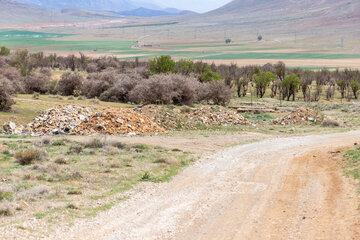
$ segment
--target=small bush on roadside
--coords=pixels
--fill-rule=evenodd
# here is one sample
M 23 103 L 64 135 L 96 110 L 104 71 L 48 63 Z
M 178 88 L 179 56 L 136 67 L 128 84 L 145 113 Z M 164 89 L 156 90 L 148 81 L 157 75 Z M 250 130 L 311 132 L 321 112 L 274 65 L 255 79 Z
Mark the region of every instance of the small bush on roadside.
M 340 125 L 340 123 L 335 120 L 327 118 L 322 122 L 322 126 L 325 127 L 339 127 Z

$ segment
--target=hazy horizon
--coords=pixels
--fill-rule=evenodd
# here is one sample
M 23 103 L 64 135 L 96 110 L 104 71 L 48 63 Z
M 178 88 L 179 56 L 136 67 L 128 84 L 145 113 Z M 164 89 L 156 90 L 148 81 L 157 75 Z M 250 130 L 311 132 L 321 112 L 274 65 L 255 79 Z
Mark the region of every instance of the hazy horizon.
M 179 9 L 196 11 L 197 12 L 202 13 L 213 10 L 222 6 L 232 1 L 233 0 L 198 0 L 194 1 L 190 0 L 184 0 L 180 1 L 176 0 L 154 0 L 150 2 L 152 2 L 157 4 L 163 7 L 173 8 L 177 8 Z

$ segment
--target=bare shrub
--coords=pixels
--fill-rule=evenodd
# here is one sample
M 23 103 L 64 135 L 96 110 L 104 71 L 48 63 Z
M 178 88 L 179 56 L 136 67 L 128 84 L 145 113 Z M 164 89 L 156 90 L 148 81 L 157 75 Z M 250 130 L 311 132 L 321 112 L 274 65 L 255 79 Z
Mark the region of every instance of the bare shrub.
M 71 73 L 69 72 L 62 75 L 61 78 L 58 83 L 57 89 L 60 94 L 64 96 L 69 96 L 74 94 L 74 91 L 79 90 L 81 90 L 83 82 L 83 77 L 78 73 Z
M 105 146 L 106 144 L 106 139 L 104 138 L 91 138 L 87 140 L 84 143 L 84 147 L 89 148 L 101 148 Z
M 34 140 L 34 145 L 39 146 L 50 145 L 52 142 L 52 138 L 47 136 L 44 136 L 40 138 L 35 141 Z
M 1 202 L 0 205 L 0 216 L 4 216 L 6 217 L 13 216 L 15 212 L 15 207 L 9 202 Z
M 131 78 L 130 76 L 124 75 L 119 75 L 115 83 L 111 88 L 106 91 L 105 91 L 100 95 L 100 99 L 104 101 L 108 101 L 113 102 L 121 101 L 125 102 L 129 101 L 129 93 L 139 84 L 141 80 L 140 81 L 139 77 L 135 78 Z
M 180 75 L 171 74 L 169 75 L 155 75 L 137 85 L 129 94 L 129 99 L 131 102 L 147 104 L 172 104 L 170 103 L 182 105 L 184 104 L 189 105 L 193 104 L 196 99 L 195 91 L 196 81 L 195 79 Z
M 98 59 L 97 58 L 96 63 L 97 65 L 99 70 L 103 70 L 109 68 L 117 68 L 119 65 L 119 60 L 115 57 L 103 57 Z
M 19 193 L 18 196 L 19 198 L 29 200 L 36 200 L 43 197 L 44 196 L 48 195 L 50 193 L 50 189 L 48 186 L 44 185 L 39 185 L 32 188 L 28 189 Z
M 17 152 L 14 157 L 17 159 L 20 165 L 28 165 L 32 164 L 35 160 L 42 160 L 46 158 L 47 156 L 47 152 L 44 150 L 31 149 L 27 149 L 27 150 Z
M 199 99 L 197 100 L 202 101 L 204 101 L 211 102 L 216 105 L 221 105 L 225 106 L 226 105 L 230 102 L 232 95 L 232 90 L 222 82 L 220 81 L 213 81 L 215 82 L 208 83 L 204 83 L 201 87 L 198 93 Z
M 54 163 L 61 165 L 64 165 L 69 164 L 69 160 L 61 156 L 59 156 L 54 159 Z
M 72 147 L 71 145 L 67 153 L 68 154 L 79 154 L 83 152 L 83 147 L 79 145 L 73 145 Z
M 25 92 L 31 94 L 35 92 L 37 92 L 43 94 L 49 92 L 50 88 L 50 77 L 47 75 L 39 73 L 31 73 L 31 74 L 24 78 Z
M 15 102 L 11 97 L 11 95 L 13 92 L 14 91 L 9 80 L 5 79 L 0 79 L 0 111 L 10 111 L 13 104 L 14 106 Z
M 86 66 L 86 70 L 88 73 L 92 73 L 97 72 L 97 64 L 95 63 L 89 63 L 87 67 Z
M 86 80 L 85 79 L 84 83 L 82 87 L 82 92 L 87 98 L 91 98 L 98 97 L 105 91 L 107 90 L 115 84 L 116 78 L 115 72 L 110 71 L 106 71 L 108 72 L 90 74 Z
M 328 118 L 327 118 L 322 122 L 322 126 L 325 127 L 339 127 L 340 125 L 340 123 L 335 120 Z

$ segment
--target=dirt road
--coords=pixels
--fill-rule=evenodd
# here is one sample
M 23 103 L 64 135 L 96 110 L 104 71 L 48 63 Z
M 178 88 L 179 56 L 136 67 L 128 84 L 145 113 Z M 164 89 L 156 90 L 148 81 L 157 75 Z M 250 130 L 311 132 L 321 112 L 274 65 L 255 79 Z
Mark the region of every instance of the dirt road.
M 63 229 L 49 239 L 87 239 L 91 240 L 148 239 L 239 239 L 243 240 L 284 239 L 326 239 L 333 240 L 360 239 L 360 218 L 358 206 L 359 200 L 352 185 L 344 178 L 339 162 L 340 154 L 336 153 L 337 149 L 349 146 L 360 139 L 360 131 L 339 134 L 269 139 L 260 142 L 239 146 L 224 150 L 203 159 L 185 170 L 170 182 L 160 184 L 144 183 L 131 193 L 129 199 L 92 219 L 81 222 L 65 233 Z

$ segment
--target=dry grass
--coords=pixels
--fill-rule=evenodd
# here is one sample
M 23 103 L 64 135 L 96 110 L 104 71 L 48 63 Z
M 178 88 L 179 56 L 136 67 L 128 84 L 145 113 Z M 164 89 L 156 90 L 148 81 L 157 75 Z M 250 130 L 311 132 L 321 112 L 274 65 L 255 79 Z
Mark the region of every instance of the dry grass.
M 65 224 L 73 220 L 74 218 L 92 216 L 109 204 L 113 204 L 121 199 L 122 193 L 141 181 L 141 177 L 145 172 L 149 172 L 151 176 L 150 181 L 166 181 L 182 167 L 192 161 L 192 155 L 182 152 L 174 152 L 170 149 L 149 146 L 141 144 L 125 144 L 113 138 L 96 138 L 88 137 L 83 141 L 57 139 L 55 137 L 48 141 L 44 138 L 37 139 L 33 142 L 29 141 L 15 140 L 6 142 L 6 146 L 9 152 L 15 152 L 17 157 L 24 165 L 12 155 L 4 161 L 0 161 L 0 174 L 5 180 L 8 187 L 0 189 L 2 216 L 11 216 L 24 222 L 30 216 L 34 216 L 39 220 L 43 219 L 48 224 L 56 224 L 60 221 Z M 39 161 L 41 151 L 48 152 L 48 159 Z M 12 223 L 0 217 L 0 225 L 6 226 Z M 156 163 L 156 159 L 167 159 L 162 163 Z M 22 211 L 16 210 L 16 205 L 21 205 Z M 4 201 L 11 203 L 5 206 Z

